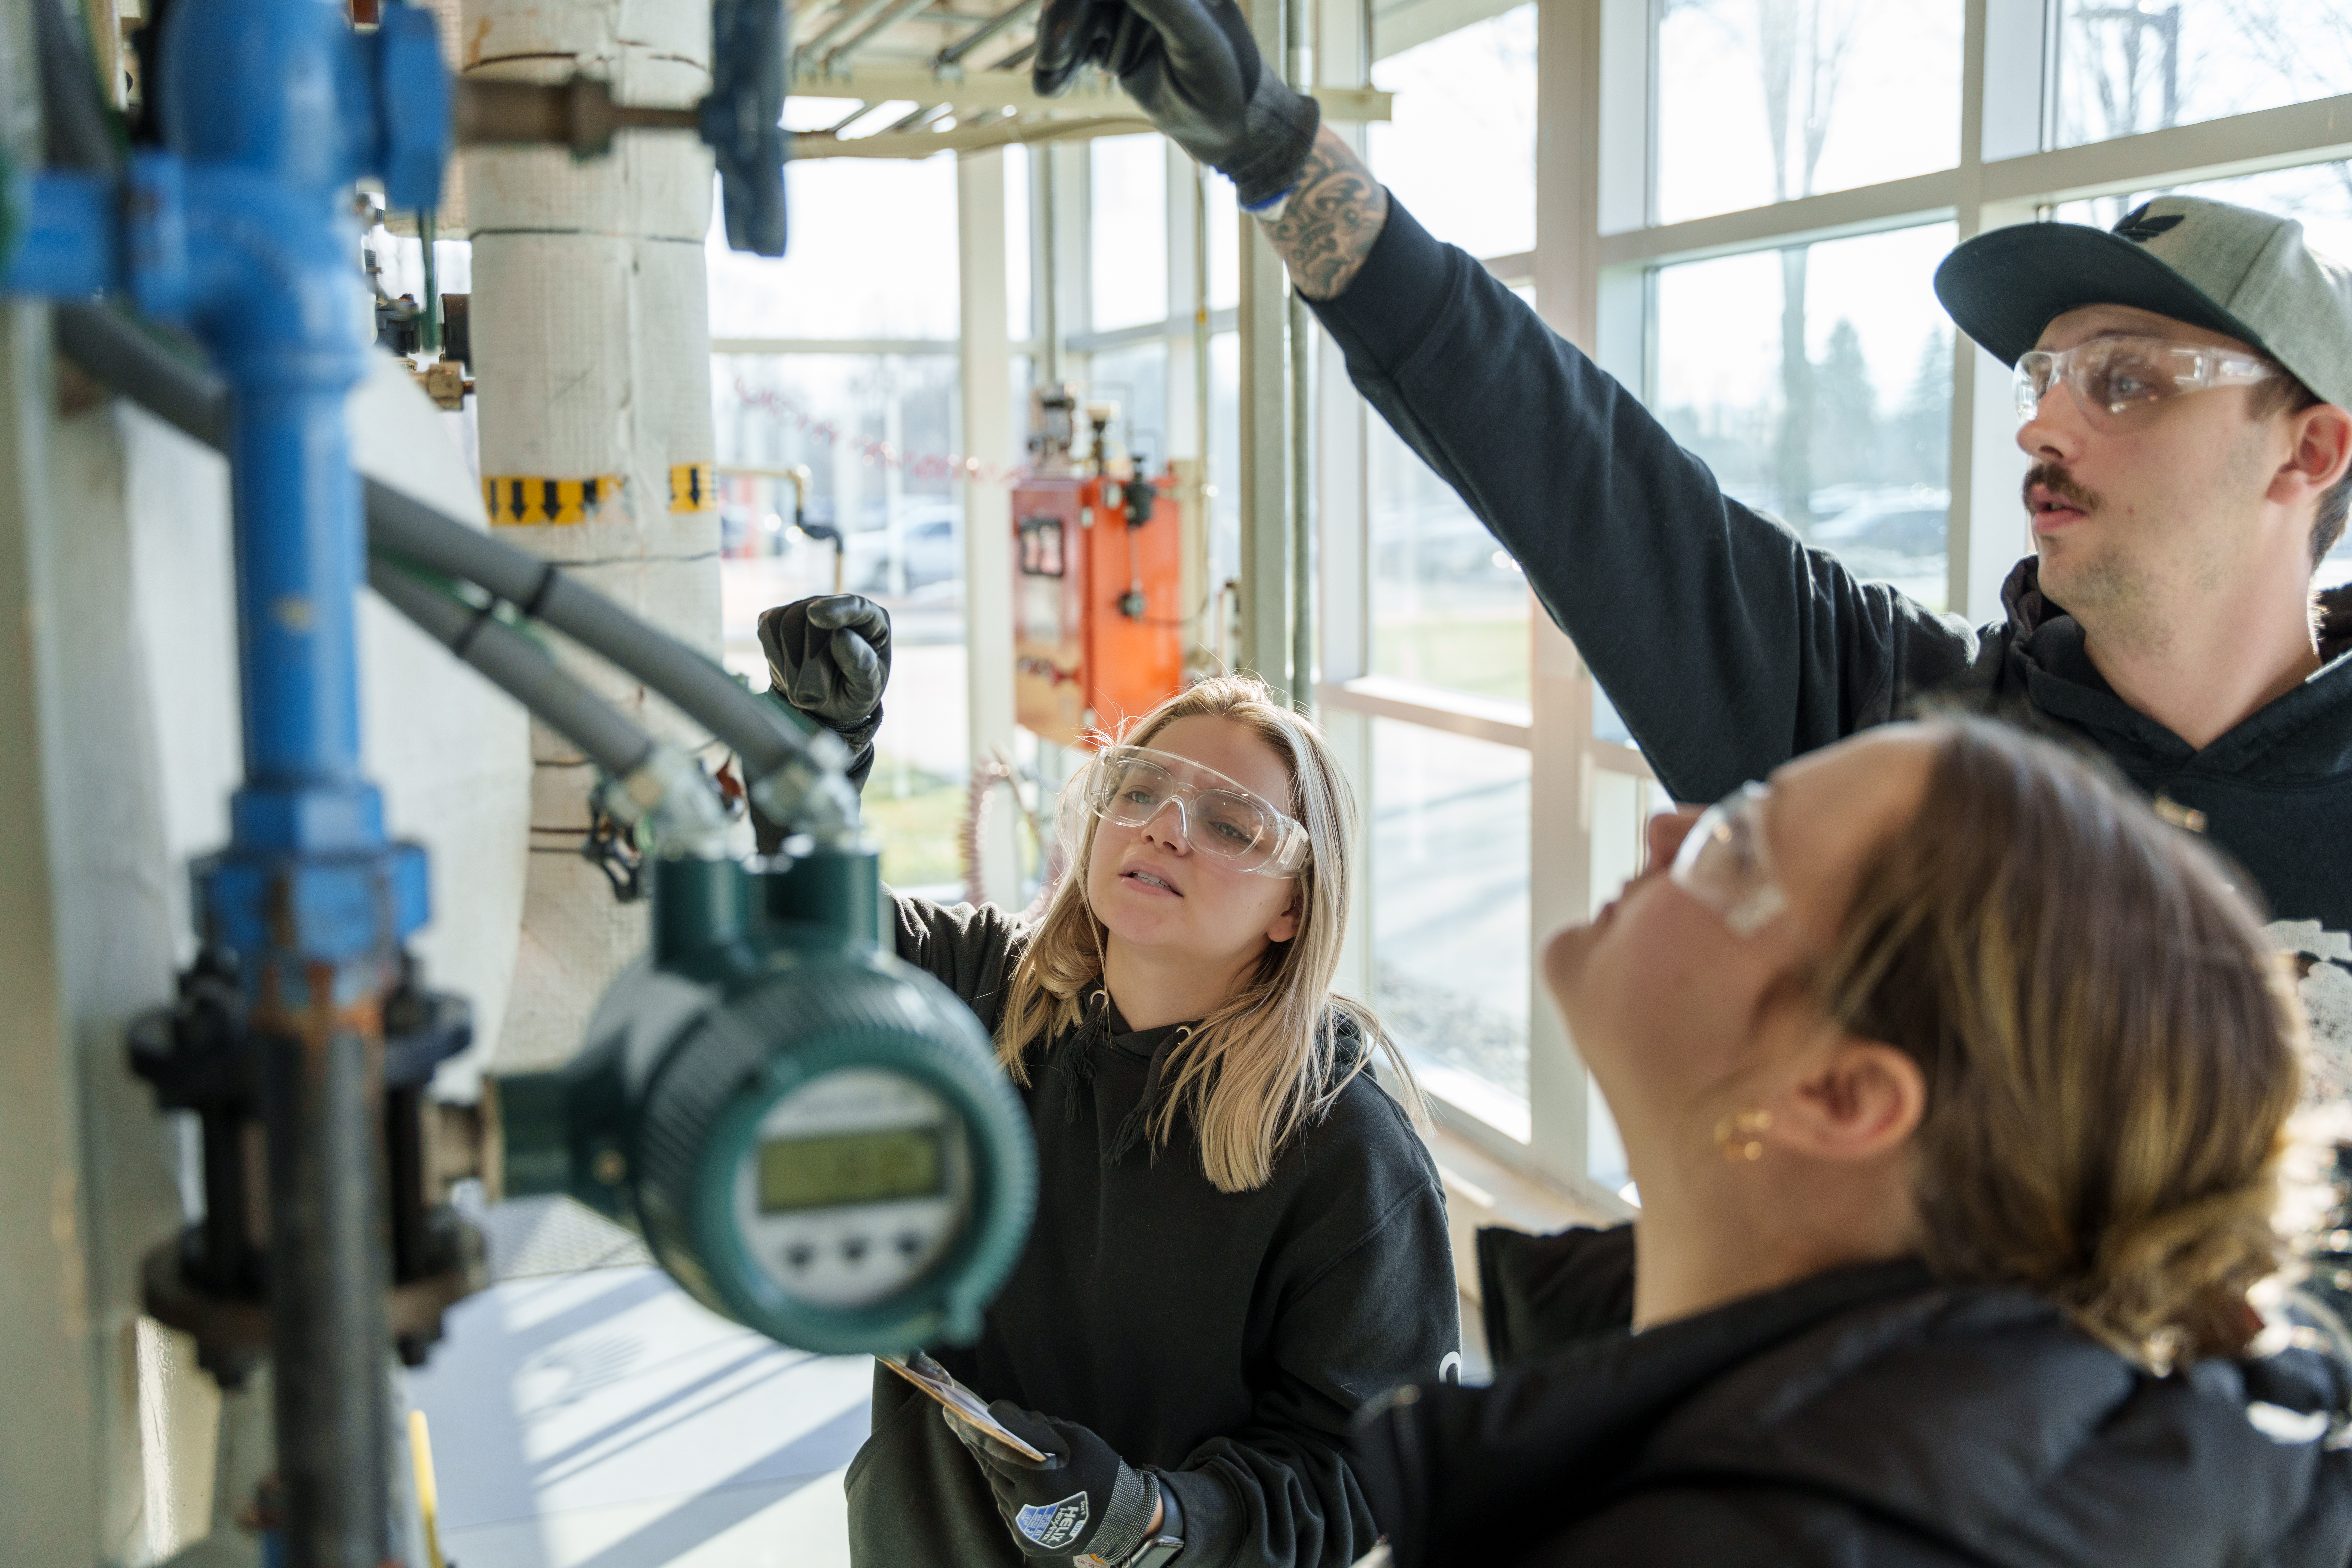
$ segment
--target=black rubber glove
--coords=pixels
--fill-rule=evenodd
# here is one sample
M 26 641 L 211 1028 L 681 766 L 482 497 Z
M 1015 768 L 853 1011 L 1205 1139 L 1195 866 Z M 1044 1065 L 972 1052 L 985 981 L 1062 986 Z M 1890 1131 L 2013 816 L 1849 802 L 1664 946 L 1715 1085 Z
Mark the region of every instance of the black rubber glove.
M 1234 0 L 1047 0 L 1038 26 L 1032 81 L 1043 95 L 1059 94 L 1080 67 L 1091 62 L 1112 73 L 1156 126 L 1199 161 L 1233 177 L 1242 206 L 1265 206 L 1295 186 L 1319 125 L 1319 105 L 1295 91 L 1266 68 L 1245 18 Z
M 941 1414 L 978 1462 L 1018 1547 L 1028 1556 L 1060 1560 L 1089 1552 L 1114 1565 L 1124 1562 L 1143 1542 L 1158 1498 L 1157 1478 L 1127 1465 L 1102 1439 L 1086 1427 L 1024 1411 L 1009 1400 L 998 1400 L 989 1409 L 997 1421 L 1050 1458 L 1042 1465 L 943 1409 Z
M 803 600 L 763 612 L 758 622 L 759 639 L 770 665 L 770 698 L 835 731 L 853 752 L 846 776 L 861 791 L 875 763 L 873 741 L 882 720 L 881 700 L 890 669 L 890 623 L 887 610 L 860 595 L 841 595 Z M 755 838 L 761 854 L 775 854 L 785 834 L 753 806 Z

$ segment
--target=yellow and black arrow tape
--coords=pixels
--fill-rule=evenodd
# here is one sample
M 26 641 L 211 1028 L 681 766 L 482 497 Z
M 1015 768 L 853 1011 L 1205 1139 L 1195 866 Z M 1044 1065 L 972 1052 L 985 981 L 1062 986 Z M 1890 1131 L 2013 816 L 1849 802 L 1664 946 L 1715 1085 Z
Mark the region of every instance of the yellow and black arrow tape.
M 669 469 L 670 512 L 678 513 L 715 510 L 719 507 L 713 464 L 674 464 Z
M 624 476 L 609 475 L 585 479 L 497 476 L 483 479 L 484 500 L 493 525 L 513 526 L 580 523 L 594 518 L 604 503 L 616 497 L 624 485 Z

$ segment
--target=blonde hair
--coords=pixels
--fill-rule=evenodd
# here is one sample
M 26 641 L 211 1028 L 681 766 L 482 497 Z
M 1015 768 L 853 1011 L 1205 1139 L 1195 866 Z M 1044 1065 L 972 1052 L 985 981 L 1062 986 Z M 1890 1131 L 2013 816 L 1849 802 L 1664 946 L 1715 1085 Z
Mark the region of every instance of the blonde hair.
M 1926 1261 L 1944 1279 L 2013 1281 L 2064 1306 L 2089 1332 L 2154 1368 L 2242 1350 L 2260 1325 L 2247 1291 L 2280 1268 L 2279 1166 L 2300 1083 L 2303 1025 L 2290 981 L 2215 856 L 2156 816 L 2103 771 L 2056 745 L 1980 718 L 1932 720 L 1942 736 L 1916 829 L 1898 833 L 1865 860 L 1835 949 L 1814 980 L 1830 1015 L 1848 1032 L 1902 1048 L 1924 1068 L 1928 1102 L 1912 1147 Z
M 1314 724 L 1283 706 L 1253 676 L 1225 675 L 1206 679 L 1134 721 L 1119 740 L 1142 745 L 1179 719 L 1213 716 L 1244 726 L 1282 759 L 1292 784 L 1292 814 L 1308 836 L 1309 858 L 1297 879 L 1298 930 L 1289 941 L 1271 944 L 1247 984 L 1200 1021 L 1168 1058 L 1166 1089 L 1150 1112 L 1148 1131 L 1155 1151 L 1165 1147 L 1181 1112 L 1195 1129 L 1203 1171 L 1217 1191 L 1253 1191 L 1269 1181 L 1277 1154 L 1291 1134 L 1323 1115 L 1379 1049 L 1388 1058 L 1411 1110 L 1419 1114 L 1419 1100 L 1402 1058 L 1370 1007 L 1332 993 L 1351 891 L 1352 797 L 1337 761 Z M 1030 1084 L 1029 1047 L 1043 1047 L 1086 1019 L 1087 995 L 1100 984 L 1107 931 L 1087 900 L 1087 875 L 1100 822 L 1090 812 L 1064 812 L 1063 822 L 1079 831 L 1068 868 L 1015 967 L 997 1036 L 998 1059 L 1017 1084 Z M 1361 1047 L 1348 1054 L 1341 1038 L 1352 1032 Z

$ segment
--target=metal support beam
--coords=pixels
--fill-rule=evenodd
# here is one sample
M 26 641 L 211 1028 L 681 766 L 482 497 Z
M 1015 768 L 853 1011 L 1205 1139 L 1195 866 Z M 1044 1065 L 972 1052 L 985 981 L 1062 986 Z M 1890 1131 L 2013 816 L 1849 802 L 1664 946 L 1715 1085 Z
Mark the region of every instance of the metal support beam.
M 1016 0 L 1015 4 L 979 25 L 958 42 L 941 50 L 934 61 L 934 68 L 956 66 L 982 45 L 1030 16 L 1038 7 L 1039 0 Z
M 1062 95 L 1049 98 L 1036 93 L 1028 72 L 984 71 L 943 76 L 923 67 L 877 65 L 824 73 L 803 64 L 794 74 L 790 88 L 794 94 L 859 99 L 870 103 L 892 100 L 951 104 L 960 114 L 989 108 L 1024 115 L 1141 117 L 1139 109 L 1113 79 L 1092 71 L 1080 75 Z M 1353 121 L 1391 120 L 1393 94 L 1366 88 L 1318 89 L 1327 118 Z M 1260 44 L 1269 60 L 1282 58 L 1279 32 Z M 797 138 L 793 156 L 800 156 Z
M 1312 322 L 1304 300 L 1293 289 L 1287 301 L 1287 371 L 1289 385 L 1288 449 L 1291 557 L 1291 696 L 1293 704 L 1301 713 L 1313 713 L 1316 658 L 1314 616 L 1312 446 Z M 1295 90 L 1312 93 L 1314 86 L 1308 21 L 1311 0 L 1288 0 L 1284 8 L 1286 79 Z
M 1290 627 L 1293 563 L 1287 501 L 1286 280 L 1283 265 L 1259 224 L 1246 218 L 1238 226 L 1240 248 L 1239 352 L 1240 626 L 1238 666 L 1259 674 L 1286 702 L 1296 689 Z M 1270 60 L 1285 58 L 1284 0 L 1250 0 L 1244 8 L 1261 53 Z M 1232 200 L 1230 193 L 1219 186 L 1210 199 Z
M 1538 310 L 1553 328 L 1592 351 L 1597 345 L 1601 254 L 1603 16 L 1613 0 L 1540 0 L 1538 21 L 1536 289 Z M 1531 804 L 1528 941 L 1591 914 L 1592 789 L 1586 754 L 1591 733 L 1592 684 L 1573 646 L 1530 596 Z M 1532 974 L 1528 1000 L 1530 1154 L 1537 1167 L 1570 1192 L 1589 1192 L 1592 1089 L 1588 1073 L 1559 1015 Z M 1634 6 L 1618 0 L 1620 18 Z
M 965 455 L 990 466 L 1006 459 L 1013 450 L 1010 351 L 1004 310 L 1007 283 L 1004 160 L 1027 154 L 992 151 L 962 156 L 958 160 L 959 279 L 962 351 L 960 368 L 961 445 Z M 972 475 L 963 485 L 963 504 L 969 759 L 976 763 L 1013 746 L 1014 726 L 1010 495 L 1003 483 Z M 1013 812 L 1001 803 L 989 816 L 981 849 L 986 898 L 1009 909 L 1020 905 Z

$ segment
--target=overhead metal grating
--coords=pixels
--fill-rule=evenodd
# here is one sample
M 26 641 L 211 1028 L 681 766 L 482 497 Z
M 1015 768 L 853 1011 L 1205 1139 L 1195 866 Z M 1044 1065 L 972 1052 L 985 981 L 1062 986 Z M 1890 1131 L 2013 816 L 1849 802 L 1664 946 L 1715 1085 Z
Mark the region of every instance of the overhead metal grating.
M 793 158 L 920 158 L 945 152 L 1150 131 L 1152 127 L 1113 79 L 1089 70 L 1060 98 L 1043 99 L 1032 89 L 1029 71 L 1040 0 L 1023 0 L 990 13 L 959 10 L 948 0 L 808 0 L 796 11 L 790 92 L 797 99 L 831 100 L 824 122 L 794 133 Z M 1391 95 L 1373 89 L 1317 89 L 1328 118 L 1354 121 L 1389 120 Z

